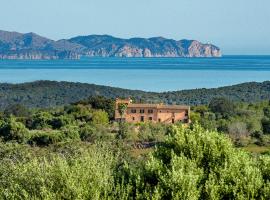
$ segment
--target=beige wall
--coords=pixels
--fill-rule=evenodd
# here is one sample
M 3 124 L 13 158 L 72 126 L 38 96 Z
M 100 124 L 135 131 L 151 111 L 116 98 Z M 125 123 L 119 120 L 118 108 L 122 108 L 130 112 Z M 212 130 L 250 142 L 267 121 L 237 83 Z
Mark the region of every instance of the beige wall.
M 148 118 L 151 117 L 153 122 L 159 122 L 159 118 L 161 123 L 172 123 L 172 120 L 173 118 L 175 123 L 181 121 L 185 120 L 183 119 L 188 119 L 188 116 L 186 116 L 186 111 L 188 114 L 188 110 L 183 110 L 165 109 L 147 108 L 143 108 L 137 107 L 139 108 L 129 108 L 128 107 L 127 112 L 124 117 L 126 122 L 140 122 L 142 116 L 144 117 L 144 121 L 152 121 Z M 132 109 L 136 109 L 136 113 L 132 113 L 131 111 Z M 150 109 L 153 110 L 153 113 L 148 113 L 148 109 L 149 111 Z M 140 113 L 140 109 L 144 109 L 144 113 Z
M 185 116 L 185 115 L 187 111 L 188 110 L 180 110 L 164 109 L 160 109 L 158 110 L 157 121 L 161 120 L 161 122 L 166 123 L 172 123 L 173 120 L 173 118 L 175 123 L 183 120 L 187 118 L 189 118 Z
M 156 121 L 157 111 L 155 108 L 142 108 L 138 107 L 136 108 L 128 108 L 126 117 L 126 121 L 129 122 L 140 122 L 141 120 L 141 116 L 145 117 L 144 118 L 144 121 L 150 121 L 151 121 L 151 120 L 149 120 L 149 117 L 152 117 L 152 122 L 153 121 Z M 136 109 L 136 113 L 133 113 L 130 111 L 134 109 Z M 148 113 L 148 110 L 153 110 L 153 113 Z M 144 113 L 140 113 L 141 108 L 143 111 L 144 109 Z M 134 121 L 133 119 L 134 116 Z

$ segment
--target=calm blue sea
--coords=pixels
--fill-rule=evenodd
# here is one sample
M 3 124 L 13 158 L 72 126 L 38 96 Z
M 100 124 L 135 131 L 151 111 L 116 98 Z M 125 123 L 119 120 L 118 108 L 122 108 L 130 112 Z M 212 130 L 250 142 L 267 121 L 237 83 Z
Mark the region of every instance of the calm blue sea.
M 28 82 L 38 80 L 48 80 L 67 81 L 89 83 L 132 89 L 138 89 L 148 91 L 168 91 L 199 88 L 210 88 L 231 85 L 239 83 L 254 81 L 260 82 L 270 80 L 270 56 L 225 56 L 221 58 L 84 58 L 80 60 L 39 60 L 35 61 L 23 60 L 0 60 L 0 82 L 17 83 Z

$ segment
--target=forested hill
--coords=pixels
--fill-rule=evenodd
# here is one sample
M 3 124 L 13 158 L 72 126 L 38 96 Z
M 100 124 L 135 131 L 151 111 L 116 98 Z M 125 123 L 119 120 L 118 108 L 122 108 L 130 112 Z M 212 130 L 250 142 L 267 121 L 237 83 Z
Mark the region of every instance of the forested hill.
M 132 97 L 139 101 L 140 100 L 146 102 L 161 102 L 171 104 L 185 104 L 192 105 L 207 104 L 214 97 L 225 97 L 234 101 L 256 102 L 258 101 L 270 99 L 270 81 L 259 83 L 253 82 L 240 84 L 232 86 L 223 87 L 212 89 L 203 89 L 185 90 L 179 91 L 158 93 L 135 90 L 130 90 L 112 87 L 81 83 L 47 81 L 46 81 L 38 81 L 36 82 L 17 84 L 0 83 L 0 109 L 3 109 L 9 105 L 20 104 L 33 108 L 40 107 L 51 107 L 69 104 L 92 96 L 103 96 L 108 98 L 125 97 L 131 96 Z

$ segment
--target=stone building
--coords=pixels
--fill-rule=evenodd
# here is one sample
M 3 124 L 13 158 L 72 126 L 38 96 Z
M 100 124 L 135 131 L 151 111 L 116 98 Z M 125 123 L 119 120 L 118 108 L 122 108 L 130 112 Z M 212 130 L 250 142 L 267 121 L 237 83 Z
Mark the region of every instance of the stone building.
M 128 122 L 154 122 L 167 123 L 167 124 L 179 122 L 185 123 L 189 123 L 190 121 L 190 106 L 175 105 L 153 104 L 142 104 L 132 103 L 132 99 L 116 99 L 115 120 L 118 121 L 122 120 Z M 118 105 L 120 104 L 126 104 L 126 108 L 125 112 L 123 116 L 121 116 L 118 110 Z

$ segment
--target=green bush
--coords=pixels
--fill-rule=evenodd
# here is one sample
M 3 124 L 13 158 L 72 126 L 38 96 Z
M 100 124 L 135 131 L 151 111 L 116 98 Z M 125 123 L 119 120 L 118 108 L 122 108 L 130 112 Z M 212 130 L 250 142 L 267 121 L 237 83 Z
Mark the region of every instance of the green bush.
M 47 146 L 51 144 L 55 144 L 64 140 L 64 137 L 61 131 L 51 130 L 48 131 L 44 130 L 37 130 L 33 131 L 30 131 L 31 135 L 28 141 L 28 143 L 32 145 L 43 146 Z
M 51 128 L 51 125 L 50 124 L 53 118 L 52 114 L 48 112 L 42 111 L 40 111 L 36 113 L 32 116 L 32 123 L 30 128 L 32 129 L 36 129 L 40 130 L 48 128 Z
M 66 115 L 61 115 L 57 117 L 55 117 L 50 121 L 50 125 L 51 125 L 53 129 L 59 129 L 65 126 L 72 124 L 72 122 L 75 120 L 71 117 Z
M 16 121 L 16 118 L 13 117 L 9 117 L 6 122 L 1 122 L 0 132 L 0 136 L 6 141 L 10 141 L 13 140 L 20 143 L 24 143 L 27 140 L 28 136 L 28 130 L 23 123 L 19 122 Z
M 261 121 L 264 134 L 270 134 L 270 119 L 268 118 L 263 118 L 262 121 Z
M 74 105 L 66 106 L 64 110 L 67 114 L 71 115 L 77 120 L 84 121 L 82 122 L 87 122 L 91 121 L 92 117 L 92 114 L 93 110 L 88 106 L 82 105 L 78 104 L 80 105 Z
M 109 196 L 113 196 L 114 191 L 113 188 L 113 169 L 117 158 L 104 148 L 93 148 L 93 147 L 83 152 L 79 157 L 67 158 L 59 155 L 55 155 L 49 159 L 39 158 L 33 158 L 27 162 L 20 162 L 15 164 L 13 161 L 5 160 L 0 161 L 0 196 L 4 199 L 84 199 L 108 199 Z
M 63 128 L 62 126 L 61 131 L 66 139 L 77 140 L 79 140 L 80 139 L 79 128 L 78 126 L 69 125 L 64 127 Z
M 97 139 L 96 136 L 96 131 L 97 131 L 95 127 L 93 126 L 88 125 L 84 125 L 84 126 L 80 128 L 80 137 L 82 141 L 93 142 Z
M 158 148 L 137 179 L 141 180 L 139 186 L 149 194 L 151 194 L 157 199 L 248 199 L 258 199 L 263 197 L 262 190 L 267 190 L 267 184 L 264 184 L 264 179 L 260 170 L 257 166 L 255 161 L 246 153 L 234 148 L 229 139 L 219 133 L 206 131 L 196 124 L 192 129 L 187 129 L 179 127 L 174 127 L 167 132 L 170 135 L 164 145 Z
M 108 113 L 105 113 L 107 112 L 100 110 L 96 110 L 98 111 L 94 111 L 92 114 L 92 123 L 98 125 L 96 124 L 101 125 L 108 125 L 109 121 Z
M 138 134 L 138 136 L 141 141 L 154 142 L 159 142 L 164 140 L 165 133 L 166 129 L 166 125 L 160 124 L 161 123 L 156 124 L 152 123 L 144 123 L 139 125 Z

